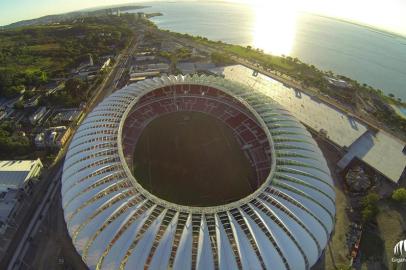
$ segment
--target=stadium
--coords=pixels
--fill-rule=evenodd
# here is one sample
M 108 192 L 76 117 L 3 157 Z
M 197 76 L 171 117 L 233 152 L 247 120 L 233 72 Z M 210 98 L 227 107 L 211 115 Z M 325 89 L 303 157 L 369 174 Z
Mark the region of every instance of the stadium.
M 65 160 L 62 179 L 62 200 L 65 219 L 72 242 L 89 269 L 308 269 L 315 264 L 323 253 L 334 227 L 335 213 L 335 193 L 330 173 L 323 155 L 307 130 L 284 108 L 262 93 L 219 77 L 194 75 L 190 76 L 167 76 L 146 80 L 127 86 L 108 97 L 92 111 L 78 129 L 71 143 Z

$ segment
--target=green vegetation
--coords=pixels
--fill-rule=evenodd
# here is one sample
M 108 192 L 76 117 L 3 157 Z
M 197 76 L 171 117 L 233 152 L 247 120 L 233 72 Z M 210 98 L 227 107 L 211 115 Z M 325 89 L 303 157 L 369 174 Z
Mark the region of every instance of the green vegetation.
M 385 247 L 384 246 L 384 242 L 379 233 L 371 227 L 367 226 L 364 231 L 361 238 L 361 258 L 363 262 L 367 262 L 369 260 L 374 261 L 379 260 L 383 265 L 382 258 L 383 252 Z
M 148 190 L 158 196 L 169 201 L 182 204 L 197 206 L 211 206 L 233 201 L 246 196 L 260 184 L 256 182 L 254 172 L 248 160 L 239 146 L 232 133 L 226 125 L 211 116 L 198 112 L 178 112 L 161 116 L 157 119 L 149 123 L 140 136 L 134 151 L 133 160 L 134 175 L 139 179 L 141 185 Z M 177 141 L 181 141 L 184 143 L 175 147 Z M 219 164 L 218 160 L 225 160 L 230 161 Z M 197 169 L 202 167 L 206 170 Z M 221 183 L 217 179 L 222 179 Z M 218 187 L 213 190 L 213 186 Z
M 276 69 L 283 71 L 288 74 L 295 70 L 295 64 L 299 63 L 299 60 L 297 58 L 274 56 L 268 54 L 264 54 L 262 50 L 256 50 L 251 48 L 250 46 L 244 47 L 236 45 L 223 45 L 225 51 L 233 54 L 243 58 L 250 59 L 253 61 L 260 63 L 263 67 L 267 68 Z
M 54 93 L 49 96 L 44 98 L 43 102 L 49 105 L 57 106 L 70 107 L 76 107 L 82 102 L 87 100 L 88 96 L 89 84 L 77 78 L 67 80 L 65 83 L 65 85 L 63 89 Z
M 185 60 L 191 57 L 191 51 L 187 48 L 183 48 L 185 47 L 177 49 L 175 52 L 159 51 L 160 56 L 165 58 L 176 64 L 179 61 Z
M 404 188 L 400 188 L 396 190 L 395 190 L 392 195 L 392 199 L 398 202 L 402 203 L 406 203 L 406 189 Z
M 211 55 L 211 59 L 214 64 L 219 65 L 228 65 L 235 64 L 235 62 L 226 54 L 225 53 L 213 52 Z
M 392 200 L 388 200 L 380 203 L 380 210 L 377 218 L 378 231 L 384 243 L 385 248 L 384 248 L 382 257 L 386 263 L 388 269 L 401 269 L 400 267 L 396 268 L 396 265 L 393 265 L 391 259 L 393 255 L 393 248 L 400 239 L 406 239 L 406 210 L 404 205 L 395 202 L 395 204 Z
M 127 45 L 132 35 L 128 25 L 132 16 L 104 16 L 102 17 L 91 17 L 75 21 L 52 25 L 45 25 L 25 27 L 2 31 L 0 33 L 0 86 L 0 95 L 8 97 L 16 96 L 25 88 L 37 87 L 46 83 L 52 78 L 59 77 L 67 77 L 71 70 L 77 67 L 92 55 L 96 63 L 101 61 L 100 56 L 112 54 L 116 54 Z
M 70 107 L 75 107 L 89 98 L 92 90 L 96 88 L 103 78 L 103 73 L 99 73 L 95 81 L 91 84 L 76 78 L 72 78 L 72 71 L 89 62 L 89 55 L 91 55 L 95 64 L 102 64 L 104 55 L 116 55 L 129 43 L 132 33 L 130 26 L 136 18 L 131 15 L 124 15 L 120 17 L 112 16 L 88 17 L 72 21 L 66 21 L 58 24 L 23 27 L 0 31 L 0 97 L 13 98 L 23 93 L 23 99 L 15 103 L 15 109 L 24 110 L 24 102 L 38 94 L 31 90 L 40 88 L 54 79 L 64 79 L 71 78 L 66 81 L 63 88 L 48 96 L 42 95 L 39 103 L 53 107 L 57 106 Z M 30 139 L 20 132 L 22 128 L 5 121 L 0 127 L 0 158 L 13 158 L 30 156 L 33 152 Z
M 11 154 L 14 156 L 23 156 L 28 154 L 32 151 L 29 139 L 26 137 L 16 133 L 14 130 L 16 129 L 14 123 L 10 122 L 3 122 L 0 126 L 0 159 L 9 159 Z
M 362 204 L 362 213 L 361 211 L 363 222 L 366 223 L 374 219 L 378 213 L 379 209 L 377 204 L 379 200 L 380 199 L 378 194 L 374 193 L 370 193 L 362 199 L 361 206 Z
M 7 97 L 13 97 L 24 91 L 28 87 L 37 87 L 44 83 L 46 83 L 48 79 L 46 73 L 40 70 L 36 70 L 32 68 L 26 70 L 21 72 L 18 68 L 12 69 L 14 68 L 6 68 L 0 65 L 0 95 Z
M 374 266 L 373 269 L 397 269 L 395 264 L 393 266 L 391 259 L 393 256 L 393 248 L 400 239 L 405 239 L 406 227 L 405 219 L 406 215 L 406 210 L 404 206 L 392 200 L 380 200 L 378 204 L 379 212 L 377 215 L 373 224 L 367 224 L 364 228 L 361 240 L 361 257 L 362 265 L 361 269 L 368 269 Z

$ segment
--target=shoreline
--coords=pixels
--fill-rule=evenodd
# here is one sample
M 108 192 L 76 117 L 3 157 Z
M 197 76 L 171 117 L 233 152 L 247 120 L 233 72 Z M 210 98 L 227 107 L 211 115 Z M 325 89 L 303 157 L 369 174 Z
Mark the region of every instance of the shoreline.
M 362 85 L 366 84 L 376 89 L 381 89 L 386 96 L 392 93 L 401 98 L 406 99 L 403 92 L 398 90 L 404 86 L 400 78 L 403 74 L 398 72 L 394 73 L 387 71 L 389 75 L 397 80 L 382 80 L 378 81 L 374 79 L 367 78 L 374 78 L 383 71 L 379 66 L 374 66 L 374 75 L 366 74 L 366 72 L 346 72 L 351 69 L 351 65 L 333 64 L 338 61 L 334 59 L 341 59 L 341 56 L 335 53 L 329 54 L 330 60 L 326 57 L 321 58 L 319 57 L 306 56 L 307 48 L 302 49 L 297 49 L 286 54 L 293 58 L 297 57 L 304 63 L 315 66 L 324 70 L 333 70 L 335 74 L 340 74 L 349 77 L 354 76 L 354 73 L 358 74 L 355 79 Z M 154 11 L 158 10 L 164 14 L 164 22 L 152 20 L 161 28 L 175 32 L 197 36 L 203 36 L 215 41 L 220 40 L 224 43 L 231 43 L 234 45 L 240 45 L 244 47 L 248 45 L 254 48 L 259 48 L 268 51 L 262 46 L 256 45 L 253 38 L 236 36 L 220 35 L 211 35 L 209 29 L 197 23 L 197 31 L 190 31 L 183 27 L 180 27 L 178 21 L 173 19 L 173 10 L 165 7 L 160 7 L 157 5 L 152 5 Z M 367 35 L 371 32 L 375 38 L 380 40 L 385 37 L 398 40 L 400 37 L 406 40 L 406 37 L 396 36 L 395 34 L 384 30 L 346 20 L 341 20 L 333 17 L 325 16 L 309 12 L 303 12 L 304 15 L 314 17 L 315 20 L 323 20 L 324 23 L 334 23 L 348 25 L 353 28 L 362 30 Z M 352 56 L 352 52 L 346 52 L 345 45 L 334 47 L 332 51 L 344 49 L 346 59 Z M 397 62 L 387 62 L 387 66 L 397 65 Z M 324 45 L 319 47 L 325 52 L 330 50 L 328 49 L 324 50 Z M 356 70 L 363 70 L 362 66 L 357 66 Z M 404 49 L 399 49 L 400 44 L 395 51 L 401 51 Z M 186 8 L 187 11 L 194 9 Z M 332 63 L 327 65 L 323 63 Z M 223 26 L 220 22 L 219 26 Z M 240 30 L 245 30 L 245 27 Z M 364 40 L 361 37 L 360 41 Z M 320 60 L 314 60 L 318 58 Z M 299 29 L 298 25 L 296 28 Z
M 232 59 L 234 63 L 242 65 L 257 71 L 283 84 L 288 87 L 299 90 L 311 96 L 316 97 L 321 101 L 343 112 L 347 115 L 355 118 L 362 123 L 366 125 L 371 129 L 376 131 L 381 130 L 402 142 L 406 142 L 405 135 L 400 130 L 396 131 L 391 130 L 390 126 L 382 120 L 376 119 L 372 116 L 363 114 L 355 110 L 355 108 L 349 105 L 324 94 L 318 89 L 312 86 L 304 86 L 302 82 L 295 79 L 287 75 L 280 71 L 274 69 L 270 70 L 262 66 L 254 60 L 250 59 L 228 52 L 220 46 L 234 46 L 230 44 L 214 42 L 208 39 L 206 41 L 193 36 L 187 35 L 177 32 L 168 31 L 161 28 L 154 24 L 160 35 L 179 42 L 185 46 L 192 46 L 208 53 L 218 52 L 219 53 L 223 53 Z
M 403 113 L 399 107 L 399 106 L 391 104 L 390 106 L 393 108 L 397 115 L 401 117 L 406 120 L 406 114 Z M 402 108 L 406 109 L 405 107 Z

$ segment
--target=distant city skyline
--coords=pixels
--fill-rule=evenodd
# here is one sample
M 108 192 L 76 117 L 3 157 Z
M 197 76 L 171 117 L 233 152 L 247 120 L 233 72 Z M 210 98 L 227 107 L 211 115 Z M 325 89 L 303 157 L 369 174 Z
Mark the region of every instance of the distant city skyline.
M 303 11 L 352 21 L 392 32 L 406 36 L 406 19 L 404 15 L 406 12 L 406 1 L 400 0 L 375 1 L 363 0 L 351 1 L 353 0 L 288 0 L 284 1 L 268 0 L 224 0 L 224 2 L 242 3 L 256 7 L 272 10 L 273 7 L 277 8 L 281 6 L 293 11 Z M 68 1 L 50 0 L 17 0 L 13 1 L 5 0 L 0 0 L 0 25 L 5 25 L 22 20 L 33 19 L 43 16 L 73 11 L 100 6 L 120 4 L 140 4 L 159 1 L 141 1 L 99 0 L 72 0 Z M 189 0 L 179 0 L 182 1 L 191 1 Z

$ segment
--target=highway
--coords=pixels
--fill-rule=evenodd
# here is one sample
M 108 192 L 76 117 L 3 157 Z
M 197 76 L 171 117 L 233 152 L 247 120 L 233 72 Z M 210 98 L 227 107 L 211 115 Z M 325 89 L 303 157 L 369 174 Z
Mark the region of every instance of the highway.
M 42 222 L 42 217 L 46 216 L 51 204 L 55 197 L 59 194 L 61 186 L 61 178 L 63 167 L 63 163 L 70 141 L 73 136 L 70 139 L 60 151 L 47 178 L 42 180 L 47 183 L 43 187 L 48 189 L 42 193 L 43 189 L 38 193 L 45 194 L 36 209 L 31 219 L 25 229 L 19 227 L 19 233 L 14 236 L 12 241 L 16 241 L 15 245 L 10 245 L 12 250 L 8 250 L 7 254 L 14 254 L 9 258 L 3 258 L 7 266 L 7 270 L 16 270 L 20 269 L 23 263 L 23 259 L 30 247 L 30 241 L 36 234 Z M 94 92 L 92 97 L 87 104 L 84 114 L 85 115 L 92 111 L 97 104 L 116 90 L 129 67 L 131 57 L 135 52 L 137 48 L 137 44 L 144 38 L 141 34 L 138 38 L 133 38 L 126 49 L 122 53 L 118 55 L 115 64 L 100 85 Z M 80 122 L 86 117 L 82 117 L 76 125 L 75 130 L 80 124 Z M 34 196 L 40 196 L 40 194 L 34 194 Z M 20 226 L 24 226 L 24 224 L 20 224 Z
M 59 162 L 56 173 L 53 173 L 50 177 L 51 181 L 48 189 L 42 201 L 38 206 L 27 228 L 22 236 L 20 241 L 13 255 L 7 268 L 7 270 L 19 270 L 22 262 L 21 257 L 22 259 L 29 248 L 30 243 L 30 239 L 36 234 L 40 226 L 42 221 L 42 217 L 48 212 L 52 199 L 57 193 L 60 189 L 60 179 L 62 174 L 63 162 Z

